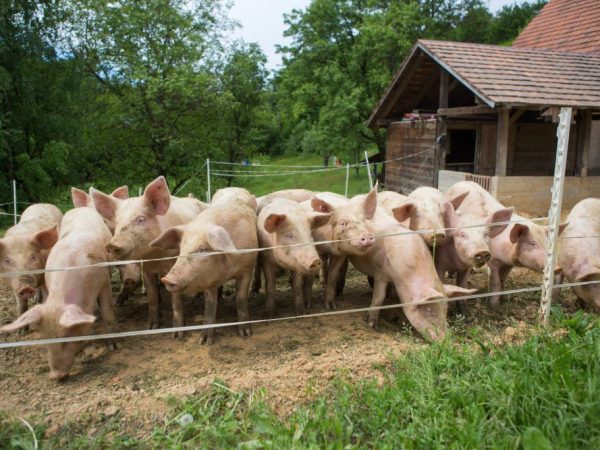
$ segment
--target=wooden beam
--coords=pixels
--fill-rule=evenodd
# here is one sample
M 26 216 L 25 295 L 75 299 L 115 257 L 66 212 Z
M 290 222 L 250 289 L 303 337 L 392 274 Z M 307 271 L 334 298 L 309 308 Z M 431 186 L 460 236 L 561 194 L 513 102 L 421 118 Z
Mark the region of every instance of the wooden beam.
M 452 108 L 442 107 L 438 108 L 438 115 L 443 116 L 454 117 L 463 115 L 484 114 L 495 114 L 498 112 L 486 105 L 475 105 L 477 106 L 459 107 Z
M 437 188 L 438 186 L 438 176 L 439 170 L 445 169 L 445 161 L 447 145 L 447 118 L 444 116 L 439 116 L 437 124 L 435 156 L 434 157 L 433 186 Z M 439 101 L 439 109 L 448 109 L 449 85 L 449 73 L 444 68 L 440 67 Z
M 527 110 L 525 109 L 518 109 L 511 115 L 510 120 L 510 126 L 512 126 L 516 124 L 516 123 L 520 118 Z
M 577 126 L 577 157 L 576 161 L 577 167 L 576 172 L 579 176 L 586 177 L 588 173 L 589 167 L 591 140 L 592 116 L 592 112 L 588 110 L 580 110 L 578 115 Z
M 495 176 L 506 176 L 507 172 L 508 149 L 509 145 L 510 117 L 510 109 L 499 109 L 497 132 L 496 161 Z

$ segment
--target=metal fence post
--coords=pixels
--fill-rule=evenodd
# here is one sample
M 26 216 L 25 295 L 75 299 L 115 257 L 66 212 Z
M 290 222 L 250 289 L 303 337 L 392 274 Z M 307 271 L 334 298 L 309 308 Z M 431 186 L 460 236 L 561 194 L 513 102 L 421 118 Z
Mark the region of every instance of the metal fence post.
M 16 180 L 13 179 L 13 205 L 14 221 L 14 225 L 16 225 L 18 220 L 17 219 L 17 199 L 16 184 Z
M 206 162 L 207 170 L 207 202 L 210 203 L 211 199 L 211 185 L 210 166 L 210 159 L 207 158 Z
M 569 138 L 572 116 L 572 108 L 561 108 L 560 115 L 560 121 L 557 130 L 557 135 L 558 139 L 555 170 L 551 198 L 551 202 L 548 217 L 549 226 L 547 243 L 546 244 L 546 254 L 543 278 L 542 294 L 540 312 L 540 317 L 544 326 L 548 325 L 549 318 L 552 299 L 552 293 L 554 282 L 554 272 L 558 246 L 558 235 L 562 204 L 565 173 L 568 153 Z
M 347 197 L 348 196 L 349 178 L 349 172 L 350 166 L 348 162 L 346 165 L 346 171 L 345 190 L 345 194 L 343 194 Z
M 370 165 L 367 151 L 364 151 L 365 158 L 368 176 L 369 184 L 369 188 L 370 190 L 373 188 L 373 184 L 372 177 L 370 169 Z

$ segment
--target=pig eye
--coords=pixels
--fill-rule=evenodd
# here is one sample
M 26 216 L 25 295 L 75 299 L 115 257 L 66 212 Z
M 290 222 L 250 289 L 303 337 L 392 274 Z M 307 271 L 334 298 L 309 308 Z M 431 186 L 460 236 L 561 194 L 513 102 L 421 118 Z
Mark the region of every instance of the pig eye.
M 135 223 L 138 225 L 140 225 L 144 223 L 146 219 L 146 217 L 144 216 L 139 216 L 135 219 Z
M 38 258 L 36 254 L 32 254 L 30 257 L 30 260 L 33 261 L 37 261 Z
M 345 221 L 340 221 L 338 224 L 339 227 L 342 228 L 346 228 L 347 226 L 347 222 Z
M 13 262 L 12 261 L 9 257 L 5 257 L 3 260 L 3 262 L 5 265 L 9 265 Z
M 285 237 L 290 240 L 293 240 L 294 239 L 294 235 L 291 233 L 286 233 Z
M 536 246 L 536 242 L 535 241 L 531 241 L 530 240 L 529 245 L 534 247 Z

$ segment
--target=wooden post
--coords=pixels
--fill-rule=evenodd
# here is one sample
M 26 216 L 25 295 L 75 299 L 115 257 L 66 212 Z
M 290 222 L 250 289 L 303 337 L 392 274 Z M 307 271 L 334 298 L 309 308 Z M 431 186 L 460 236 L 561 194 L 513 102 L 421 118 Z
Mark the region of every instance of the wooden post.
M 13 188 L 13 205 L 14 221 L 14 225 L 16 225 L 18 221 L 17 216 L 17 197 L 16 180 L 13 179 L 13 184 L 12 182 Z
M 540 314 L 543 325 L 547 325 L 549 317 L 552 299 L 552 293 L 554 281 L 554 271 L 558 247 L 558 234 L 560 221 L 565 173 L 567 162 L 570 128 L 571 128 L 572 108 L 562 108 L 560 114 L 560 120 L 557 131 L 558 142 L 557 147 L 555 170 L 553 185 L 552 189 L 550 209 L 548 215 L 548 238 L 546 244 L 546 255 L 543 276 L 542 297 L 541 301 Z
M 509 142 L 510 120 L 510 113 L 509 109 L 500 109 L 498 117 L 497 135 L 496 158 L 495 176 L 506 176 L 507 172 L 507 166 Z
M 210 163 L 210 159 L 207 158 L 206 162 L 207 172 L 207 196 L 206 194 L 207 199 L 207 203 L 211 203 L 211 180 Z
M 579 111 L 577 127 L 577 169 L 576 173 L 582 177 L 586 177 L 588 172 L 591 140 L 592 114 L 590 110 Z
M 364 152 L 364 153 L 366 164 L 367 171 L 369 184 L 369 189 L 372 190 L 373 186 L 373 182 L 371 172 L 369 160 L 367 151 Z
M 447 117 L 438 115 L 434 160 L 434 173 L 433 186 L 438 188 L 439 171 L 445 168 L 445 161 L 447 146 Z M 448 109 L 449 85 L 449 74 L 445 69 L 440 67 L 439 107 L 438 109 Z
M 343 194 L 347 197 L 348 196 L 349 178 L 349 168 L 350 166 L 348 162 L 346 165 L 346 171 L 345 190 L 345 194 Z

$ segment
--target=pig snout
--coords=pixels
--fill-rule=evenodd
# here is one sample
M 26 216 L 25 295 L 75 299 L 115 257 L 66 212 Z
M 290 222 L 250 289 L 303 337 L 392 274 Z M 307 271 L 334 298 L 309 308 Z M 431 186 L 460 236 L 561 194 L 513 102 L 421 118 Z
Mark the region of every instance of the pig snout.
M 474 260 L 476 267 L 480 267 L 487 263 L 490 260 L 491 254 L 489 251 L 481 251 L 477 253 L 476 253 L 474 257 Z
M 26 286 L 26 287 L 21 288 L 17 293 L 18 298 L 21 300 L 26 300 L 31 298 L 34 297 L 37 291 L 36 289 L 30 286 Z
M 69 371 L 55 370 L 51 370 L 49 374 L 49 378 L 52 380 L 59 381 L 63 380 L 69 375 Z
M 124 256 L 125 252 L 124 248 L 117 245 L 111 242 L 106 245 L 106 250 L 108 253 L 109 259 L 116 260 L 120 259 Z
M 129 291 L 134 291 L 138 283 L 132 278 L 126 278 L 123 282 L 124 287 Z
M 363 234 L 355 241 L 358 247 L 364 249 L 368 248 L 374 245 L 375 241 L 374 235 L 365 233 L 366 234 Z
M 322 264 L 321 259 L 318 257 L 314 258 L 312 258 L 307 260 L 305 263 L 305 268 L 308 272 L 312 273 L 316 273 L 320 271 Z
M 161 282 L 165 285 L 166 289 L 170 292 L 180 292 L 185 289 L 184 288 L 185 286 L 178 282 L 165 276 L 166 277 L 161 278 Z

